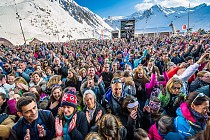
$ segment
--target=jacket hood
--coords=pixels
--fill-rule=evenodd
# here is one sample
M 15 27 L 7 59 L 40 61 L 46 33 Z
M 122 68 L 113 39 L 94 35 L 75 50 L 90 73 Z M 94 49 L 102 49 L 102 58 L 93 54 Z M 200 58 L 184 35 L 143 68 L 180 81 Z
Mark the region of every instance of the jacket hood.
M 193 118 L 193 117 L 188 107 L 186 102 L 185 102 L 180 105 L 180 109 L 179 107 L 176 112 L 178 116 L 182 116 L 186 119 L 194 123 L 197 121 Z

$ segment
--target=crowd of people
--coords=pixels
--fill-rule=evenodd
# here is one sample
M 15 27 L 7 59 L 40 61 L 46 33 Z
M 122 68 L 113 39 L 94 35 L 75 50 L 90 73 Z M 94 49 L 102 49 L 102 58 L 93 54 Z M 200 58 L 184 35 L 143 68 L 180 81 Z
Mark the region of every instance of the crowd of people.
M 199 36 L 188 35 L 172 37 L 165 36 L 151 37 L 144 36 L 133 39 L 91 40 L 77 41 L 73 41 L 62 43 L 45 43 L 33 45 L 11 46 L 1 45 L 0 50 L 0 139 L 19 140 L 37 140 L 41 139 L 48 140 L 54 139 L 59 140 L 141 140 L 210 140 L 210 133 L 209 100 L 210 92 L 210 36 Z

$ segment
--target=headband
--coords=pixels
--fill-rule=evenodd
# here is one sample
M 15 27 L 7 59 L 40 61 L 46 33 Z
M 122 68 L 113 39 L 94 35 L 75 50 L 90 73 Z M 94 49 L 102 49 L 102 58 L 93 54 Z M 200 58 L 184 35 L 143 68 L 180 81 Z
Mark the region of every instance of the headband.
M 138 105 L 139 105 L 138 101 L 134 101 L 136 102 L 130 103 L 127 105 L 127 109 L 128 107 L 129 109 L 134 107 Z

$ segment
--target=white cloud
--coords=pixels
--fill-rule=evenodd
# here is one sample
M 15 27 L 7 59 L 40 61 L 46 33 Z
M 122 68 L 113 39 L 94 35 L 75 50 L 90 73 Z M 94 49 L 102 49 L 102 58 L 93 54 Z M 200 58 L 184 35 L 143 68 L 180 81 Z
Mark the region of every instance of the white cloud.
M 174 7 L 183 6 L 188 7 L 190 2 L 190 6 L 193 7 L 198 5 L 202 3 L 207 3 L 208 5 L 210 4 L 210 0 L 144 0 L 143 2 L 134 6 L 135 10 L 140 11 L 147 9 L 148 9 L 152 6 L 156 4 L 160 4 L 161 6 L 168 7 Z
M 151 3 L 143 3 L 135 5 L 135 7 L 134 8 L 138 11 L 142 11 L 150 8 L 155 4 Z

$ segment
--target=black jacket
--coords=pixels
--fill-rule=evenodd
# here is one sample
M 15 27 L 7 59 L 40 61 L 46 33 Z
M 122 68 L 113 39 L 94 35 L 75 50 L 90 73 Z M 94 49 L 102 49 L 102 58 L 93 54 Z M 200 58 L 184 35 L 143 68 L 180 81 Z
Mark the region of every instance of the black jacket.
M 88 134 L 88 124 L 85 113 L 80 111 L 78 112 L 77 113 L 76 126 L 69 134 L 72 140 L 84 140 L 86 135 Z
M 113 73 L 111 72 L 102 72 L 101 75 L 103 78 L 104 83 L 105 85 L 105 89 L 106 89 L 110 86 L 112 78 L 113 78 Z
M 88 129 L 90 132 L 90 128 L 95 125 L 96 121 L 96 117 L 99 111 L 102 110 L 102 113 L 101 118 L 105 113 L 106 115 L 106 112 L 104 108 L 97 102 L 96 103 L 96 109 L 93 115 L 93 119 L 90 121 L 90 124 L 88 124 Z M 85 114 L 87 110 L 87 106 L 85 106 L 83 110 L 83 111 Z
M 147 131 L 149 129 L 151 122 L 151 118 L 150 113 L 146 112 L 143 113 L 140 109 L 141 108 L 138 108 L 137 112 L 138 116 L 137 114 L 137 118 L 138 119 L 134 120 L 130 117 L 130 113 L 128 111 L 124 111 L 124 112 L 123 116 L 120 116 L 122 122 L 125 127 L 126 127 L 127 131 L 127 139 L 133 139 L 134 135 L 134 130 L 138 128 L 142 128 Z
M 5 113 L 7 113 L 7 101 L 3 103 L 1 107 L 0 105 L 0 114 Z

